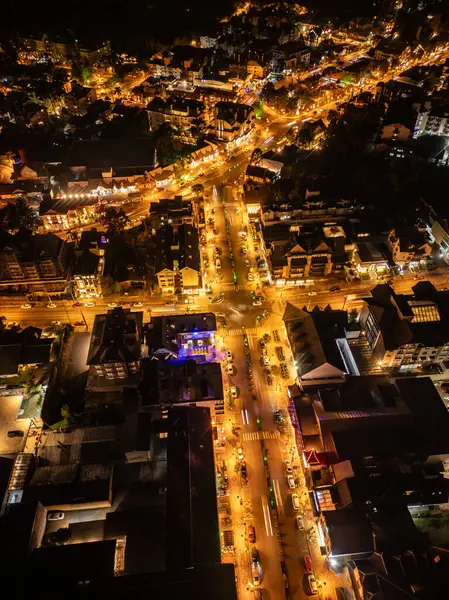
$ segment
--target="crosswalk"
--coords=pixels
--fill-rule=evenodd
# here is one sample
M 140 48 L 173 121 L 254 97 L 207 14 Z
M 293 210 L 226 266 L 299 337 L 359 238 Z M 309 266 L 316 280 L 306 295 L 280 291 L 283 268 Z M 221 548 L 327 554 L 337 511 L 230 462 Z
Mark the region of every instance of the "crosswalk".
M 243 441 L 252 441 L 264 439 L 275 439 L 279 438 L 279 431 L 264 430 L 266 431 L 249 432 L 243 433 L 242 437 Z
M 228 335 L 232 337 L 238 337 L 244 335 L 245 333 L 248 335 L 261 335 L 261 331 L 256 328 L 238 328 L 234 329 L 231 329 L 227 330 Z

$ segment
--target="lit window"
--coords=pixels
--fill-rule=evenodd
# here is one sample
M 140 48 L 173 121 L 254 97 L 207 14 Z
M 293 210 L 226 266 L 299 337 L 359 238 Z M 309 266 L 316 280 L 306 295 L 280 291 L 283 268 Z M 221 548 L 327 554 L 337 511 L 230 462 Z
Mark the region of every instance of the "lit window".
M 158 434 L 158 437 L 162 439 L 163 438 L 168 438 L 168 432 L 162 432 Z

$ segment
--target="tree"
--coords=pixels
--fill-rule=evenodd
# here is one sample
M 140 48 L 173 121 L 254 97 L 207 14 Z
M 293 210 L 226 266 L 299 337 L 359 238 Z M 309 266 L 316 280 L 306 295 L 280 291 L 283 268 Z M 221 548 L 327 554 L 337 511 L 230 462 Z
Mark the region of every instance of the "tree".
M 124 232 L 126 225 L 130 222 L 128 217 L 122 208 L 118 210 L 112 207 L 107 207 L 100 221 L 103 226 L 107 227 L 107 232 L 109 237 L 120 236 Z
M 252 153 L 250 162 L 253 164 L 259 164 L 263 156 L 262 151 L 260 148 L 256 148 Z
M 38 217 L 36 213 L 28 204 L 26 199 L 22 197 L 18 197 L 15 203 L 7 205 L 7 210 L 4 221 L 4 227 L 7 229 L 32 229 L 37 225 Z
M 192 186 L 192 192 L 197 196 L 199 196 L 203 194 L 204 190 L 204 186 L 201 184 L 196 184 Z
M 105 297 L 111 296 L 115 294 L 120 292 L 120 286 L 110 275 L 106 275 L 101 278 L 101 285 L 102 295 Z
M 57 530 L 48 534 L 46 537 L 47 542 L 52 545 L 63 545 L 68 542 L 71 536 L 71 532 L 69 528 L 60 528 Z
M 270 334 L 266 333 L 266 335 L 265 333 L 262 339 L 267 346 L 272 340 L 272 336 Z

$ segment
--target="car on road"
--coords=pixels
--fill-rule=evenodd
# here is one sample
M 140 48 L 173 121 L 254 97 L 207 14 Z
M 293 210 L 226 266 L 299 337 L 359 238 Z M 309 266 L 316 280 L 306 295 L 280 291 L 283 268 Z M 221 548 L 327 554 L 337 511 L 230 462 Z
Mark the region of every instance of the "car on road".
M 304 523 L 303 518 L 298 515 L 297 517 L 296 515 L 296 522 L 297 526 L 300 531 L 304 530 Z
M 306 571 L 310 572 L 311 570 L 312 572 L 312 561 L 310 555 L 309 556 L 308 554 L 304 556 L 304 562 Z
M 262 306 L 262 302 L 259 300 L 254 300 L 252 304 L 254 305 L 252 306 Z
M 230 363 L 226 366 L 226 370 L 225 371 L 227 375 L 233 375 L 234 373 L 234 365 L 231 363 Z
M 54 321 L 52 321 L 51 324 L 55 326 L 60 326 L 61 324 L 61 322 L 56 320 Z
M 87 302 L 83 305 L 86 307 L 90 307 L 89 308 L 97 306 L 95 302 Z
M 32 305 L 30 304 L 25 304 L 21 305 L 21 308 L 24 309 L 31 309 L 32 307 Z
M 340 291 L 340 286 L 336 285 L 332 286 L 331 286 L 329 290 L 331 294 L 332 293 L 336 293 Z
M 84 321 L 75 321 L 74 325 L 77 326 L 84 326 L 86 325 Z
M 227 350 L 225 354 L 228 361 L 232 361 L 233 355 L 232 357 L 232 352 L 229 350 Z
M 308 291 L 308 296 L 316 296 L 317 294 L 317 292 L 311 291 L 309 293 Z
M 268 386 L 272 386 L 273 384 L 273 377 L 271 375 L 267 375 L 266 381 Z
M 294 511 L 298 511 L 300 508 L 300 503 L 298 494 L 294 493 L 291 496 L 292 506 Z
M 258 549 L 255 547 L 254 547 L 251 552 L 251 558 L 253 566 L 258 566 L 260 563 L 260 557 Z
M 252 572 L 253 586 L 260 586 L 261 581 L 260 574 L 258 567 L 254 567 L 253 565 Z
M 231 397 L 235 399 L 236 398 L 238 397 L 237 389 L 236 386 L 231 386 L 230 389 Z
M 284 463 L 284 467 L 287 475 L 293 475 L 293 469 L 289 460 L 286 460 Z
M 241 447 L 240 446 L 237 450 L 237 455 L 239 460 L 243 460 L 244 456 L 243 452 L 243 448 Z
M 166 301 L 165 306 L 170 307 L 174 306 L 177 304 L 174 302 L 167 302 Z
M 119 306 L 118 304 L 114 302 L 110 302 L 109 304 L 108 302 L 108 307 L 110 308 L 114 308 Z
M 9 430 L 7 434 L 8 438 L 21 437 L 23 437 L 25 432 L 23 430 L 19 429 L 15 430 Z
M 64 512 L 60 511 L 52 511 L 48 513 L 47 518 L 48 521 L 56 521 L 64 519 Z
M 138 308 L 140 308 L 144 306 L 142 302 L 135 302 L 134 304 L 133 302 L 133 307 Z
M 222 263 L 221 264 L 221 260 L 218 256 L 215 261 L 215 265 L 216 269 L 221 269 Z
M 256 535 L 255 528 L 253 525 L 249 525 L 248 528 L 248 541 L 251 543 L 255 543 L 256 541 Z
M 7 328 L 18 327 L 19 325 L 19 323 L 14 321 L 12 322 L 8 322 L 7 324 Z
M 248 260 L 245 261 L 245 265 L 248 269 L 250 266 L 250 261 Z
M 293 477 L 294 476 L 288 475 L 287 478 L 287 482 L 290 489 L 295 489 L 296 487 L 295 481 Z
M 47 303 L 47 308 L 53 309 L 58 307 L 57 306 L 55 303 L 54 303 L 49 303 L 48 305 Z
M 308 581 L 311 594 L 313 594 L 314 595 L 318 593 L 318 588 L 316 580 L 313 574 L 308 574 Z
M 248 281 L 253 281 L 254 279 L 253 275 L 250 273 L 248 273 L 247 277 Z M 255 305 L 257 304 L 252 303 Z

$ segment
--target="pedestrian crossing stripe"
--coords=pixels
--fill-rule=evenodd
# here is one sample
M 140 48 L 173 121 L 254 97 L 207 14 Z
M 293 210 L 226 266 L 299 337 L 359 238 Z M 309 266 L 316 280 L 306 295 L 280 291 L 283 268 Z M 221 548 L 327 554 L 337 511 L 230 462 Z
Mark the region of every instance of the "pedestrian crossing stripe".
M 266 430 L 265 431 L 249 432 L 243 433 L 242 437 L 243 441 L 253 441 L 263 439 L 275 439 L 279 438 L 279 431 Z
M 261 331 L 256 328 L 242 328 L 238 329 L 229 329 L 227 333 L 233 337 L 242 336 L 246 334 L 249 335 L 261 335 Z

